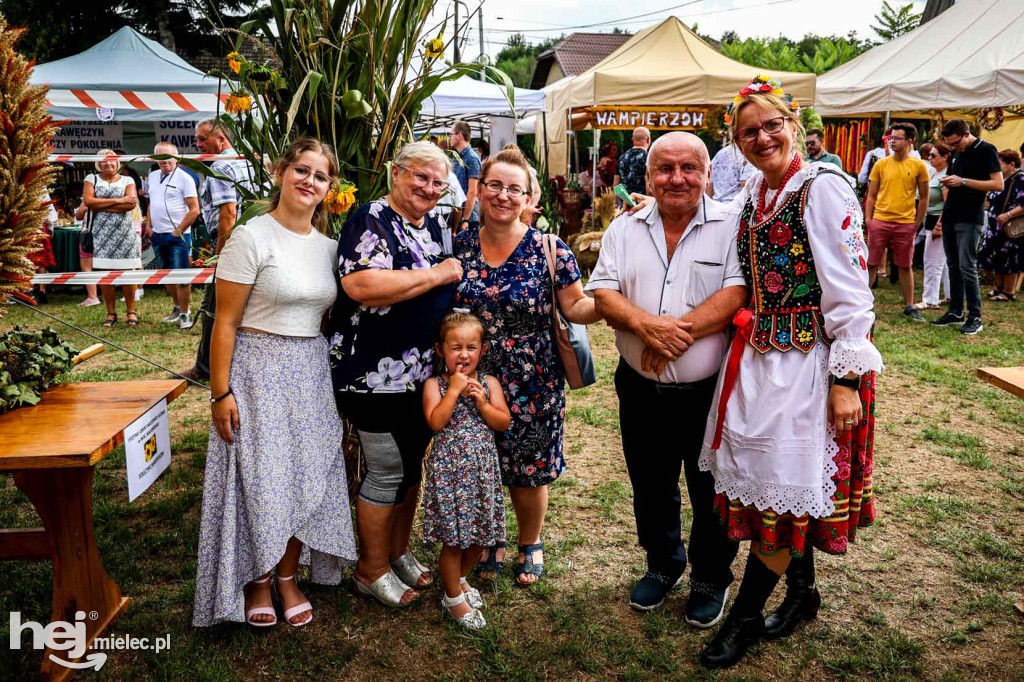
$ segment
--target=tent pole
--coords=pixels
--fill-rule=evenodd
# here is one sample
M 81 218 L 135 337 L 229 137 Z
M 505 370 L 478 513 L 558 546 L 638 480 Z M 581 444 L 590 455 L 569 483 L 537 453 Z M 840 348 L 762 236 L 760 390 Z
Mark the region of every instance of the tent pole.
M 546 117 L 546 110 L 544 110 L 541 117 L 542 121 L 542 127 L 544 151 L 544 171 L 546 176 L 550 178 L 549 152 Z
M 883 128 L 888 128 L 890 124 L 891 120 L 891 112 L 886 110 L 884 118 L 884 123 Z
M 599 146 L 600 136 L 600 128 L 593 128 L 592 158 L 592 201 L 594 206 L 596 206 L 596 190 Z

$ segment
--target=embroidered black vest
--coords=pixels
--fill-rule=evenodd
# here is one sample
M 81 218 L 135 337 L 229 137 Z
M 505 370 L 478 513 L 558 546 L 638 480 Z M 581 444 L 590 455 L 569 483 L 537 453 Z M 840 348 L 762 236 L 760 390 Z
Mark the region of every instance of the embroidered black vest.
M 822 294 L 804 221 L 804 213 L 809 187 L 814 178 L 809 178 L 798 191 L 789 195 L 781 206 L 759 223 L 755 223 L 755 196 L 747 201 L 741 214 L 738 238 L 738 257 L 747 282 L 751 289 L 751 299 L 748 308 L 754 313 L 750 338 L 750 344 L 762 354 L 774 348 L 785 353 L 794 347 L 807 354 L 820 338 L 828 343 L 824 328 L 824 318 L 820 308 Z

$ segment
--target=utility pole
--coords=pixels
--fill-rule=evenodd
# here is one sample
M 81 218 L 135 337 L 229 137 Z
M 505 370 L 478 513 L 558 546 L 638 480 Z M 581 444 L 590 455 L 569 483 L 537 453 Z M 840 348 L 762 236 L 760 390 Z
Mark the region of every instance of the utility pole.
M 459 17 L 458 12 L 459 4 L 458 0 L 454 4 L 454 36 L 453 40 L 454 48 L 454 63 L 460 63 L 459 36 Z
M 483 15 L 482 11 L 483 1 L 481 0 L 481 3 L 477 10 L 478 16 L 480 55 L 481 66 L 485 64 L 487 59 L 485 51 L 483 19 Z M 481 81 L 485 81 L 486 77 L 483 69 L 480 69 L 479 78 Z

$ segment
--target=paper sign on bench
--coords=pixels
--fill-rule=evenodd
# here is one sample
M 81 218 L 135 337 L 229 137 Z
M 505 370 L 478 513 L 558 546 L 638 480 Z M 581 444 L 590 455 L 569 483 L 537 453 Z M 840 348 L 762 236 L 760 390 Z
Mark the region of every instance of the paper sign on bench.
M 126 466 L 128 482 L 129 500 L 133 501 L 150 487 L 163 471 L 169 467 L 171 459 L 167 402 L 165 398 L 126 428 L 124 432 L 125 440 Z

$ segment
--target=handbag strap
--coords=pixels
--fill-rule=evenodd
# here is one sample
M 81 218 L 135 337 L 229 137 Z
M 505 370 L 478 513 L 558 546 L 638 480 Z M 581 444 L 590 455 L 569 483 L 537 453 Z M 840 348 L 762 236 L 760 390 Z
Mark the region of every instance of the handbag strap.
M 556 267 L 556 252 L 555 235 L 546 233 L 542 235 L 542 243 L 551 284 L 552 298 L 552 307 L 554 318 L 558 325 L 566 329 L 568 325 L 563 315 L 558 304 L 555 269 Z
M 1006 208 L 1013 193 L 1012 191 L 1015 180 L 1022 171 L 1018 170 L 1013 173 L 1007 180 L 1004 187 L 1005 196 L 1003 209 L 999 213 L 1006 213 Z

